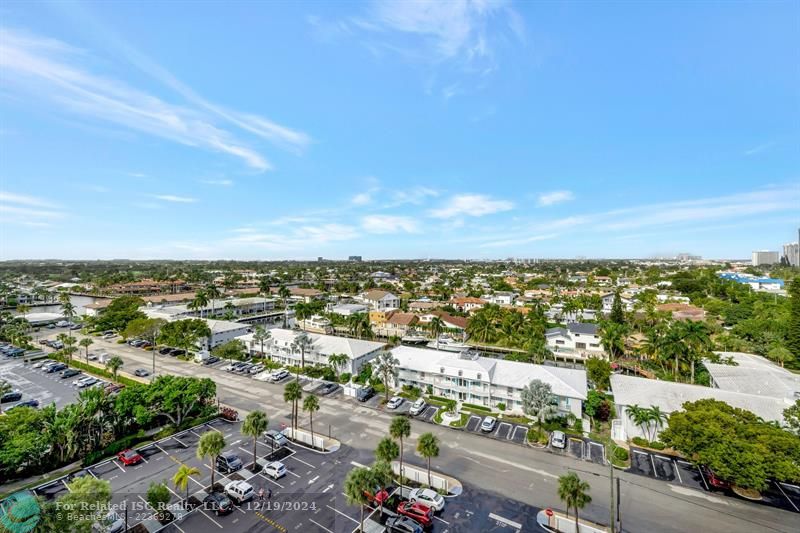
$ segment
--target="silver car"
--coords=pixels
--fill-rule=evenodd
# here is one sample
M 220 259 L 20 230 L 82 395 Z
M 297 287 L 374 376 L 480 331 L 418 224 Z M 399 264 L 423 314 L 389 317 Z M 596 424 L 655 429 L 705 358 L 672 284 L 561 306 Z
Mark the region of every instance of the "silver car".
M 566 435 L 561 431 L 554 431 L 551 435 L 551 447 L 562 449 L 566 447 Z

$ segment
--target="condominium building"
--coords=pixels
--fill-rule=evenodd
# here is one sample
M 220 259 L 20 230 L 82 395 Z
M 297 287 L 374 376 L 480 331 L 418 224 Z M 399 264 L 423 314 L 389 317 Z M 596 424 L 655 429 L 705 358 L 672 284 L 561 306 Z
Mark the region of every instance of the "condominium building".
M 376 357 L 385 346 L 384 343 L 319 334 L 279 328 L 270 329 L 270 338 L 264 342 L 264 350 L 267 356 L 283 364 L 290 365 L 300 365 L 303 357 L 307 366 L 318 364 L 328 365 L 328 356 L 334 354 L 346 354 L 350 360 L 341 371 L 355 374 L 359 372 L 362 366 Z M 261 351 L 261 343 L 254 340 L 254 334 L 247 334 L 239 337 L 253 354 Z M 296 347 L 295 342 L 300 335 L 306 335 L 311 342 L 304 354 Z
M 788 243 L 783 245 L 783 257 L 785 257 L 788 264 L 793 267 L 800 267 L 800 242 L 795 242 L 793 243 Z
M 424 390 L 429 390 L 435 395 L 450 398 L 454 400 L 496 408 L 503 403 L 507 412 L 522 413 L 521 392 L 532 380 L 539 380 L 550 385 L 557 402 L 558 412 L 562 415 L 572 414 L 578 418 L 582 417 L 582 402 L 586 399 L 587 391 L 586 371 L 582 370 L 561 368 L 481 357 L 474 352 L 451 353 L 399 345 L 391 351 L 400 364 L 394 386 L 411 385 Z
M 752 266 L 771 265 L 776 264 L 780 262 L 779 253 L 776 251 L 752 251 Z

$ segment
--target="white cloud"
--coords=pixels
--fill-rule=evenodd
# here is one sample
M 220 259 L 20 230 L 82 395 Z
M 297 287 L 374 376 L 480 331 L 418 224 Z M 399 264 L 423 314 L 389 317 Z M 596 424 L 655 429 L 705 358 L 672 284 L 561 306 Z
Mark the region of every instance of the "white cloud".
M 207 180 L 201 180 L 201 183 L 208 185 L 228 187 L 235 185 L 233 181 L 229 179 L 221 179 L 217 180 L 209 179 Z
M 464 194 L 454 196 L 445 204 L 439 208 L 429 211 L 431 217 L 445 219 L 460 216 L 471 216 L 476 217 L 506 211 L 513 209 L 513 203 L 509 201 L 492 199 L 490 196 L 475 194 Z
M 391 201 L 384 207 L 395 207 L 406 204 L 419 205 L 426 201 L 429 197 L 438 197 L 439 193 L 437 190 L 423 186 L 417 186 L 409 189 L 396 191 L 391 194 Z
M 747 156 L 751 156 L 765 151 L 772 147 L 776 143 L 772 142 L 767 142 L 753 147 L 744 151 L 743 155 Z
M 574 199 L 574 194 L 568 190 L 557 190 L 539 195 L 537 205 L 541 207 L 548 206 L 572 200 Z
M 85 54 L 77 54 L 73 48 L 61 42 L 3 28 L 0 32 L 0 67 L 8 74 L 4 77 L 6 90 L 16 90 L 20 98 L 35 98 L 36 102 L 49 101 L 59 110 L 97 120 L 109 122 L 137 131 L 167 139 L 188 146 L 198 147 L 235 156 L 257 171 L 265 171 L 271 168 L 269 162 L 259 153 L 238 139 L 231 133 L 213 124 L 208 112 L 224 119 L 249 132 L 271 141 L 297 147 L 305 146 L 310 140 L 306 135 L 289 129 L 257 116 L 224 110 L 202 99 L 157 66 L 150 64 L 151 74 L 166 82 L 196 107 L 189 107 L 171 104 L 159 98 L 131 87 L 122 82 L 92 74 L 77 62 L 86 59 Z
M 153 195 L 154 198 L 160 200 L 175 203 L 193 203 L 197 202 L 197 198 L 188 197 L 173 195 Z
M 362 228 L 369 233 L 381 234 L 408 233 L 417 233 L 419 229 L 417 222 L 413 219 L 409 217 L 389 215 L 370 215 L 362 218 Z
M 362 206 L 371 203 L 372 199 L 371 193 L 366 192 L 356 194 L 352 199 L 351 202 L 354 205 Z
M 0 191 L 0 202 L 5 203 L 10 203 L 36 207 L 57 208 L 54 204 L 47 200 L 32 196 L 13 193 L 5 191 Z
M 0 191 L 0 221 L 4 224 L 13 224 L 37 228 L 44 228 L 52 225 L 52 221 L 63 218 L 66 214 L 53 203 L 45 199 L 28 195 L 14 193 L 6 191 Z

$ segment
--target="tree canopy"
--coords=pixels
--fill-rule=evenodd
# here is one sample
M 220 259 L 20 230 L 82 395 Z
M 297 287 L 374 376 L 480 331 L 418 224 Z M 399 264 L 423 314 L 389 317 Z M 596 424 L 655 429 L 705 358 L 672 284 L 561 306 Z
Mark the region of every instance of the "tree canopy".
M 96 330 L 109 330 L 122 331 L 127 327 L 128 323 L 136 319 L 141 319 L 146 318 L 145 314 L 138 309 L 146 304 L 142 298 L 135 296 L 123 296 L 115 298 L 101 314 L 93 319 L 93 324 Z
M 211 331 L 206 321 L 199 319 L 186 319 L 167 323 L 161 329 L 161 334 L 159 338 L 160 343 L 188 350 L 192 349 L 201 338 L 211 337 Z

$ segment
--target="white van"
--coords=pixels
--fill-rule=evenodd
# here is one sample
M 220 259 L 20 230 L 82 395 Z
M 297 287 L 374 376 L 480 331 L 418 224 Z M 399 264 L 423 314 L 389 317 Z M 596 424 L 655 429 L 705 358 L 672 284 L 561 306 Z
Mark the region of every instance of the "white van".
M 264 473 L 269 476 L 276 480 L 282 477 L 286 474 L 286 468 L 284 464 L 278 461 L 270 463 L 264 468 Z
M 225 486 L 225 493 L 234 501 L 240 504 L 250 499 L 254 496 L 254 488 L 248 483 L 239 479 L 239 481 L 232 481 Z

